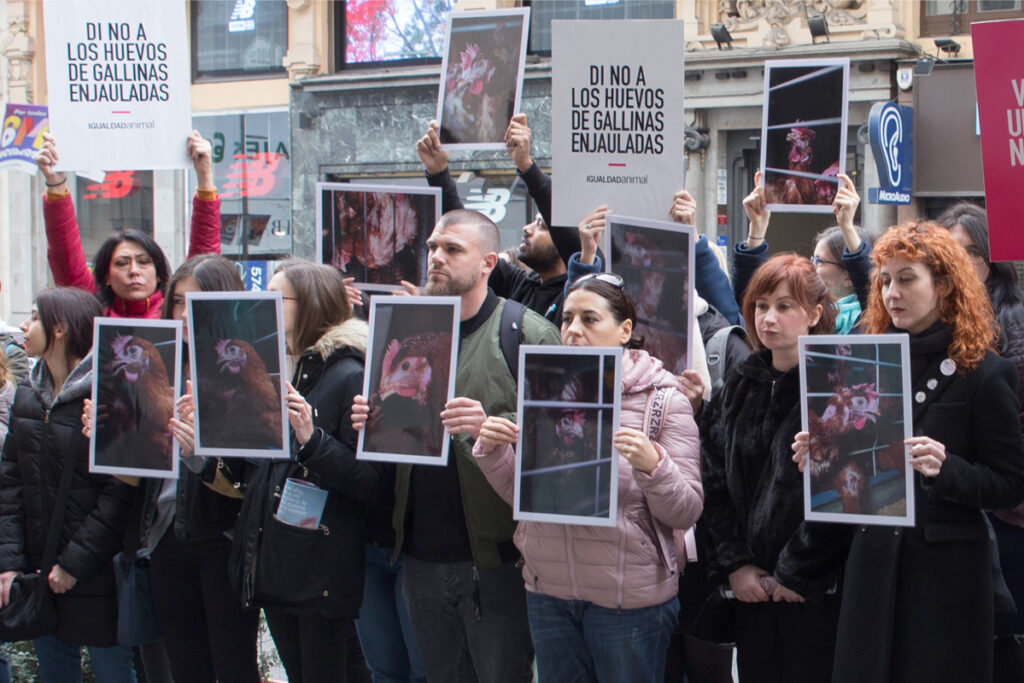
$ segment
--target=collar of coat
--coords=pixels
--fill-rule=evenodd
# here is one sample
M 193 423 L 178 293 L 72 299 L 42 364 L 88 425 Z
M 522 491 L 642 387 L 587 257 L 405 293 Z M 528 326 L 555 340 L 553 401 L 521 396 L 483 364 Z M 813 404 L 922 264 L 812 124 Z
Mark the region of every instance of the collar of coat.
M 357 351 L 365 356 L 368 343 L 368 326 L 366 322 L 353 317 L 340 324 L 328 329 L 314 345 L 308 349 L 306 353 L 313 353 L 325 360 L 338 350 L 346 347 Z
M 87 396 L 91 393 L 93 360 L 93 356 L 90 352 L 71 372 L 65 382 L 57 396 L 53 397 L 53 379 L 46 362 L 41 359 L 35 364 L 30 375 L 30 380 L 32 387 L 41 398 L 44 404 L 51 407 L 61 403 L 68 403 L 83 397 Z

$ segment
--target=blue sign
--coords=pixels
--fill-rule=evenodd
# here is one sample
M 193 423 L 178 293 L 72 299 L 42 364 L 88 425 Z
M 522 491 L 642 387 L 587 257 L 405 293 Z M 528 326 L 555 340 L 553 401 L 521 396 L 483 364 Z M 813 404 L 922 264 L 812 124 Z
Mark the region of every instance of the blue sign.
M 873 104 L 869 119 L 869 138 L 881 184 L 880 188 L 869 188 L 869 202 L 877 204 L 888 204 L 907 205 L 911 202 L 913 157 L 912 138 L 912 107 L 885 102 Z
M 265 291 L 271 275 L 270 270 L 270 262 L 261 260 L 247 260 L 234 263 L 238 269 L 246 291 Z

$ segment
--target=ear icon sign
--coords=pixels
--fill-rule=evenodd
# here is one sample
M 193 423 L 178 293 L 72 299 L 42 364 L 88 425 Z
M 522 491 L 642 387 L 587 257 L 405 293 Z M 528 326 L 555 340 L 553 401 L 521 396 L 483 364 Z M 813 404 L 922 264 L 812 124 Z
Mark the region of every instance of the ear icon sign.
M 879 129 L 884 155 L 888 184 L 892 187 L 899 187 L 901 183 L 902 171 L 899 159 L 903 141 L 903 122 L 899 108 L 895 106 L 886 106 L 882 111 Z

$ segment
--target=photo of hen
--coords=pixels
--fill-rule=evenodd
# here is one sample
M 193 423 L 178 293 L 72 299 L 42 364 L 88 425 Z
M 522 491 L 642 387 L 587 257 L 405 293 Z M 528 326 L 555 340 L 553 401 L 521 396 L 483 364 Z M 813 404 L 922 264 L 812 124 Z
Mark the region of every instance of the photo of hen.
M 440 135 L 442 143 L 492 143 L 503 142 L 504 134 L 514 110 L 517 74 L 521 39 L 521 19 L 461 19 L 452 29 L 448 51 L 447 67 L 444 77 Z
M 816 351 L 832 358 L 816 356 L 808 364 L 808 391 L 814 385 L 816 396 L 808 412 L 810 441 L 808 465 L 811 478 L 812 508 L 833 511 L 837 496 L 842 513 L 857 514 L 902 515 L 905 511 L 905 500 L 893 497 L 896 492 L 887 482 L 896 481 L 905 469 L 901 419 L 894 421 L 892 415 L 900 415 L 898 387 L 882 368 L 876 368 L 873 360 L 854 357 L 850 345 L 815 346 Z
M 97 416 L 95 464 L 104 467 L 117 467 L 172 471 L 172 439 L 168 424 L 174 412 L 174 390 L 165 360 L 154 342 L 136 333 L 131 326 L 103 326 L 100 332 L 96 402 Z M 146 330 L 155 336 L 162 332 L 171 339 L 161 341 L 161 345 L 169 345 L 169 362 L 174 363 L 174 331 L 165 329 Z
M 769 86 L 763 147 L 766 198 L 769 204 L 795 206 L 820 206 L 823 213 L 828 211 L 838 191 L 838 175 L 842 170 L 844 74 L 842 67 L 837 65 L 783 66 L 775 64 L 768 70 Z
M 278 308 L 282 303 L 266 293 L 227 292 L 189 295 L 189 329 L 192 339 L 189 348 L 196 416 L 196 450 L 198 454 L 234 457 L 286 457 L 288 442 L 283 394 L 284 344 Z
M 207 375 L 198 394 L 198 404 L 201 416 L 200 424 L 204 444 L 214 447 L 222 446 L 259 449 L 280 447 L 282 430 L 280 389 L 271 378 L 263 359 L 248 342 L 240 339 L 220 339 L 214 344 L 216 370 Z
M 401 339 L 391 339 L 384 353 L 377 390 L 371 397 L 371 411 L 363 450 L 401 454 L 441 456 L 444 436 L 440 415 L 447 401 L 450 370 L 452 337 L 449 332 L 425 332 Z
M 528 394 L 524 394 L 523 451 L 520 503 L 521 510 L 538 513 L 599 517 L 608 515 L 610 502 L 611 446 L 609 438 L 599 440 L 598 433 L 610 438 L 613 430 L 611 406 L 599 406 L 598 378 L 601 373 L 598 357 L 576 357 L 541 354 L 527 355 L 527 372 Z
M 340 190 L 335 186 L 322 188 L 321 215 L 322 262 L 335 266 L 347 277 L 354 277 L 356 283 L 398 286 L 401 280 L 422 284 L 425 277 L 425 240 L 439 216 L 439 202 L 434 194 L 370 190 L 358 185 Z
M 688 260 L 686 250 L 689 243 L 687 235 L 671 231 L 613 223 L 611 227 L 612 252 L 611 271 L 622 276 L 635 303 L 637 311 L 637 332 L 645 339 L 645 349 L 654 357 L 662 361 L 670 371 L 680 374 L 689 367 L 687 336 L 689 313 L 687 278 Z

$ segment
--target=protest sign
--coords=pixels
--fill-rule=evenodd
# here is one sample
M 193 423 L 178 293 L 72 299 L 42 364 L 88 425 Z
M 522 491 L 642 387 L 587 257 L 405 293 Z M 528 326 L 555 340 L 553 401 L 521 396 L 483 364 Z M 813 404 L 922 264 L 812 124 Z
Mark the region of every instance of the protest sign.
M 552 21 L 552 165 L 557 184 L 551 219 L 555 226 L 574 226 L 595 207 L 605 203 L 617 214 L 661 220 L 666 215 L 674 193 L 684 185 L 684 157 L 683 82 L 684 53 L 683 22 L 678 20 L 611 21 Z
M 1020 191 L 1024 184 L 1024 60 L 1019 49 L 1024 42 L 1024 19 L 1007 21 L 972 23 L 975 77 L 981 137 L 982 157 L 991 260 L 1024 260 L 1024 244 L 1019 225 L 1019 209 L 1016 205 Z
M 0 169 L 6 168 L 19 170 L 33 174 L 38 170 L 34 160 L 36 154 L 43 144 L 43 134 L 49 130 L 48 108 L 44 105 L 9 104 L 6 108 L 0 140 Z
M 136 2 L 121 0 L 82 2 L 47 0 L 43 5 L 45 22 L 47 86 L 53 132 L 61 144 L 58 170 L 115 169 L 127 170 L 188 168 L 186 139 L 191 129 L 189 56 L 184 2 Z

